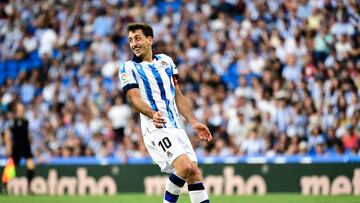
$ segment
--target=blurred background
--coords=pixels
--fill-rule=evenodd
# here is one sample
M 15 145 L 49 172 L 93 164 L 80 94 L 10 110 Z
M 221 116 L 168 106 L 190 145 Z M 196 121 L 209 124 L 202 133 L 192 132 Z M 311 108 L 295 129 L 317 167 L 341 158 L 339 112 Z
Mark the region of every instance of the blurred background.
M 149 158 L 142 140 L 138 114 L 127 102 L 121 90 L 118 75 L 119 64 L 133 57 L 127 41 L 126 27 L 129 22 L 145 22 L 153 27 L 155 36 L 154 53 L 165 53 L 171 56 L 179 69 L 179 82 L 198 119 L 209 126 L 215 138 L 211 143 L 202 142 L 195 137 L 190 125 L 184 121 L 183 125 L 186 129 L 199 159 L 210 157 L 270 157 L 286 155 L 324 157 L 340 155 L 359 155 L 360 109 L 360 2 L 356 0 L 213 0 L 209 1 L 171 0 L 166 1 L 148 0 L 131 1 L 111 0 L 75 1 L 65 0 L 34 1 L 10 0 L 0 2 L 0 93 L 1 105 L 0 122 L 1 136 L 13 115 L 13 103 L 20 102 L 26 106 L 26 116 L 29 120 L 33 153 L 38 162 L 45 163 L 55 157 L 80 157 L 114 158 L 123 164 L 132 158 Z M 4 137 L 0 136 L 0 156 L 5 156 Z

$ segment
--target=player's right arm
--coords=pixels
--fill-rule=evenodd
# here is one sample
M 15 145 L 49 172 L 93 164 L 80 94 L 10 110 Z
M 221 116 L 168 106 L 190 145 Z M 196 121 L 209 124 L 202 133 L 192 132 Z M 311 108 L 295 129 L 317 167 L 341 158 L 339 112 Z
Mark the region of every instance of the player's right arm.
M 157 128 L 162 128 L 163 124 L 167 122 L 165 120 L 163 117 L 161 112 L 159 111 L 155 111 L 146 103 L 142 100 L 140 96 L 140 92 L 138 88 L 131 88 L 133 89 L 129 89 L 126 93 L 126 96 L 128 100 L 138 111 L 147 116 L 151 118 L 152 118 L 154 123 Z
M 135 74 L 136 69 L 135 69 L 134 65 L 130 62 L 125 62 L 127 63 L 121 65 L 120 70 L 120 75 L 119 73 L 122 89 L 123 91 L 128 100 L 138 111 L 147 116 L 153 120 L 154 124 L 157 128 L 161 128 L 165 122 L 165 120 L 162 115 L 159 111 L 157 112 L 150 107 L 146 102 L 142 100 L 140 94 L 139 87 Z

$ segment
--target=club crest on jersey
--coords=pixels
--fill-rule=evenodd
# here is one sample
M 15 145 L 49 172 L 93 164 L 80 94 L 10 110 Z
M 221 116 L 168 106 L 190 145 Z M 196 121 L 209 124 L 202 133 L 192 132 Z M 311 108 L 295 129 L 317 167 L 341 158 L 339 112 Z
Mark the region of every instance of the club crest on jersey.
M 160 64 L 163 66 L 167 66 L 168 64 L 168 63 L 164 61 L 160 61 Z
M 121 81 L 124 83 L 128 82 L 128 75 L 126 73 L 122 73 L 121 76 Z

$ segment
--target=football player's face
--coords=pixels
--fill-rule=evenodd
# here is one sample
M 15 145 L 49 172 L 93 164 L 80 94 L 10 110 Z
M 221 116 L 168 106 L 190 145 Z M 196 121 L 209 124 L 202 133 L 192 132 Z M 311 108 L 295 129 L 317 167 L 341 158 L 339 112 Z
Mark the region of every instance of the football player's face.
M 141 29 L 140 29 L 133 31 L 129 32 L 128 37 L 130 47 L 134 53 L 137 57 L 144 58 L 149 51 L 153 42 L 153 38 L 149 36 L 150 37 L 146 37 Z

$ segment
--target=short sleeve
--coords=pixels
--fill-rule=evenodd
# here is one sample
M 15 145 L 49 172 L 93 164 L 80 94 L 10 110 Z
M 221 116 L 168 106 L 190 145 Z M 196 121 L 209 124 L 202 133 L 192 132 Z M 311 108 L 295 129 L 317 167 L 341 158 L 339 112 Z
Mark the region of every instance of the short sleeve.
M 163 57 L 164 57 L 164 58 L 169 65 L 170 63 L 170 66 L 172 70 L 172 74 L 173 76 L 178 77 L 178 70 L 175 64 L 170 56 L 163 54 L 159 55 Z
M 173 72 L 173 74 L 174 76 L 178 76 L 178 71 L 177 67 L 171 58 L 170 59 L 170 64 L 172 68 Z
M 121 63 L 119 70 L 119 74 L 122 91 L 123 91 L 125 95 L 127 91 L 133 88 L 139 88 L 138 85 L 138 84 L 134 70 L 134 66 L 131 62 Z

